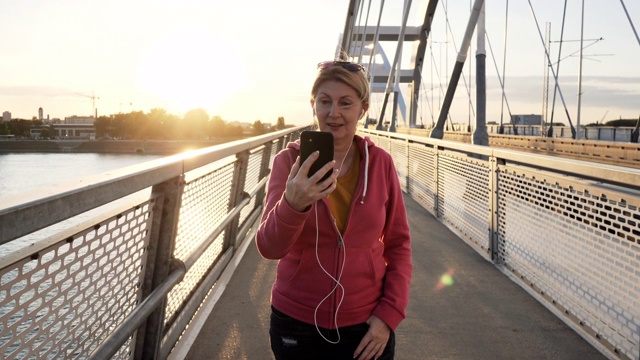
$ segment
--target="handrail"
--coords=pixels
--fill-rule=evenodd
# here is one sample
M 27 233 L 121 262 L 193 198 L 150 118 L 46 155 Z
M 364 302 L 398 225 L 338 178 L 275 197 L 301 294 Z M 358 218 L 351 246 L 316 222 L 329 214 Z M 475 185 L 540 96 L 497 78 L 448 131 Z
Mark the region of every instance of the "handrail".
M 581 160 L 563 158 L 493 147 L 483 146 L 425 137 L 365 129 L 360 129 L 361 132 L 387 138 L 420 143 L 441 148 L 447 148 L 483 156 L 499 158 L 507 162 L 530 166 L 534 166 L 564 173 L 564 174 L 590 178 L 640 188 L 640 170 L 623 166 L 606 164 L 599 164 L 595 167 L 592 162 Z
M 239 140 L 206 148 L 195 150 L 142 164 L 123 168 L 84 178 L 42 191 L 32 191 L 3 198 L 0 202 L 0 245 L 30 233 L 123 197 L 183 174 L 194 169 L 279 138 L 293 130 L 297 131 L 306 127 L 300 126 L 243 140 Z M 74 204 L 71 208 L 68 204 Z

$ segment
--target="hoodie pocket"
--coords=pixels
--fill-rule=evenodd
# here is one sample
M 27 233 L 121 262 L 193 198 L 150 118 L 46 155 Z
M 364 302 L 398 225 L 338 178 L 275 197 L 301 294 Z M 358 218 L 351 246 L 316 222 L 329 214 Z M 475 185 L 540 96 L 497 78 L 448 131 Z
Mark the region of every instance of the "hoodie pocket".
M 367 290 L 374 286 L 379 282 L 381 275 L 376 269 L 372 255 L 369 249 L 354 248 L 347 252 L 347 256 L 345 266 L 345 273 L 352 277 L 352 283 L 354 286 L 356 292 L 362 290 Z
M 282 274 L 282 277 L 288 288 L 296 283 L 307 281 L 313 270 L 314 264 L 316 263 L 315 252 L 310 249 L 304 249 L 299 257 L 286 257 L 280 260 L 278 273 Z

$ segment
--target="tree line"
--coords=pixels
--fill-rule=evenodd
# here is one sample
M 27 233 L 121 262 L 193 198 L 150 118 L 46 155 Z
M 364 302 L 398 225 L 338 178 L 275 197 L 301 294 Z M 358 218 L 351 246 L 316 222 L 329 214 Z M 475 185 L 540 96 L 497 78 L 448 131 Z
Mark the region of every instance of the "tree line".
M 155 108 L 148 112 L 136 111 L 128 113 L 121 113 L 108 116 L 100 116 L 94 123 L 96 139 L 144 139 L 167 140 L 203 140 L 213 138 L 238 138 L 246 136 L 255 136 L 287 128 L 293 125 L 286 126 L 284 118 L 279 116 L 275 125 L 256 120 L 248 127 L 235 122 L 231 123 L 224 120 L 218 115 L 210 117 L 204 109 L 194 109 L 189 111 L 182 117 L 169 113 L 165 109 Z M 0 135 L 13 135 L 17 137 L 29 137 L 31 127 L 42 127 L 41 137 L 47 138 L 49 133 L 40 120 L 15 119 L 8 122 L 0 121 Z
M 8 121 L 0 121 L 0 135 L 13 135 L 17 137 L 30 137 L 30 129 L 35 126 L 41 126 L 43 125 L 42 121 L 36 120 L 14 119 Z

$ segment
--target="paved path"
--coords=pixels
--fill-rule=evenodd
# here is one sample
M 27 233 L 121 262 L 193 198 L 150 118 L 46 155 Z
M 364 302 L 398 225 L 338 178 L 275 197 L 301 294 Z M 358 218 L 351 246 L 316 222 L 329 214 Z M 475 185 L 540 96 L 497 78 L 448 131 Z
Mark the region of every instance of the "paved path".
M 414 269 L 408 315 L 397 331 L 396 360 L 460 359 L 604 359 L 606 358 L 494 266 L 485 260 L 413 200 L 405 196 L 412 235 Z M 226 290 L 214 308 L 189 353 L 186 359 L 274 359 L 270 351 L 268 334 L 270 289 L 274 278 L 276 262 L 262 259 L 251 243 Z M 453 274 L 453 284 L 442 288 L 437 286 L 440 277 L 445 273 Z

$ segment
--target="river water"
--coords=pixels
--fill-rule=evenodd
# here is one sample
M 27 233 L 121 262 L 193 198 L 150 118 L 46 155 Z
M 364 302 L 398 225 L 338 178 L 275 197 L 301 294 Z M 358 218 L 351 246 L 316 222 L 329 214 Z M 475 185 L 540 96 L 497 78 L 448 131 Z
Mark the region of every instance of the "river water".
M 67 153 L 14 153 L 10 154 L 0 154 L 0 205 L 7 196 L 19 196 L 34 190 L 70 182 L 88 176 L 99 174 L 104 172 L 153 160 L 162 157 L 158 155 L 130 154 L 106 154 L 84 153 L 73 154 Z M 0 260 L 6 255 L 53 235 L 67 227 L 81 221 L 95 210 L 89 212 L 0 246 Z M 16 344 L 0 354 L 0 358 L 4 359 L 8 354 L 14 351 Z M 0 307 L 0 316 L 11 309 L 11 303 Z M 18 321 L 25 312 L 14 314 L 8 322 Z M 23 331 L 30 321 L 26 321 L 19 326 L 17 332 Z M 43 323 L 45 327 L 56 322 L 50 318 Z M 8 335 L 0 339 L 0 343 L 14 338 Z M 62 302 L 61 298 L 54 303 L 54 309 Z M 47 291 L 46 287 L 42 287 L 42 291 Z M 56 329 L 61 325 L 52 325 Z
M 74 180 L 112 170 L 153 160 L 162 157 L 158 155 L 130 154 L 63 153 L 12 153 L 10 154 L 0 154 L 0 205 L 3 198 L 39 189 L 66 183 Z M 56 231 L 56 227 L 52 229 L 45 229 L 37 233 L 0 246 L 0 257 L 52 234 Z
M 60 184 L 84 177 L 156 159 L 162 157 L 157 155 L 129 154 L 66 153 L 65 153 L 13 153 L 9 154 L 0 154 L 0 201 L 4 197 L 36 189 Z

